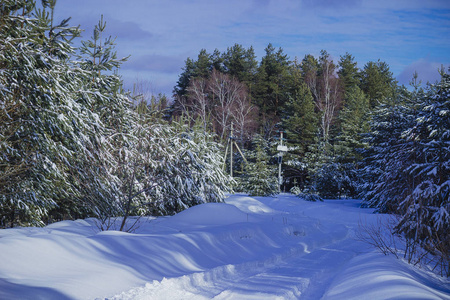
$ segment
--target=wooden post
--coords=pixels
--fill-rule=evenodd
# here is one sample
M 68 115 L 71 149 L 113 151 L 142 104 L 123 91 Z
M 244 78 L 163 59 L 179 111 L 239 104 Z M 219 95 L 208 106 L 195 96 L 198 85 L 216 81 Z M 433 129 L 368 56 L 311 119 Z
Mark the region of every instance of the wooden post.
M 282 158 L 282 152 L 279 152 L 279 157 L 280 155 L 279 162 L 279 172 L 278 177 L 279 187 L 279 191 L 281 194 L 281 187 L 282 181 L 281 174 Z M 280 137 L 280 145 L 283 146 L 283 133 L 284 132 L 280 131 L 281 136 Z
M 233 123 L 231 123 L 230 140 L 230 176 L 233 177 Z

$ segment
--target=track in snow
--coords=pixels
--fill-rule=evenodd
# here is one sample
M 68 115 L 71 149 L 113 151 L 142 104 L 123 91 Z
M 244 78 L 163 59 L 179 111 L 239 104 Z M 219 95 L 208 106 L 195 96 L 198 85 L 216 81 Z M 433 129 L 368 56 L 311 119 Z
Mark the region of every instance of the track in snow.
M 286 211 L 274 210 L 265 216 L 267 221 L 280 220 L 284 223 L 284 230 L 290 231 L 297 239 L 296 245 L 280 252 L 261 259 L 238 264 L 229 264 L 175 278 L 165 278 L 128 291 L 116 296 L 110 299 L 299 299 L 320 299 L 341 267 L 367 246 L 354 239 L 354 227 L 357 223 L 355 217 L 346 220 L 330 221 L 333 217 L 331 210 L 329 215 L 321 213 L 316 217 L 306 217 L 303 212 L 296 210 L 299 200 L 284 200 L 292 203 L 280 203 L 273 198 L 273 203 L 266 203 L 269 207 L 282 208 L 291 207 L 293 211 Z M 322 203 L 310 203 L 309 208 L 315 210 L 321 206 L 326 209 Z M 236 201 L 229 201 L 235 204 Z

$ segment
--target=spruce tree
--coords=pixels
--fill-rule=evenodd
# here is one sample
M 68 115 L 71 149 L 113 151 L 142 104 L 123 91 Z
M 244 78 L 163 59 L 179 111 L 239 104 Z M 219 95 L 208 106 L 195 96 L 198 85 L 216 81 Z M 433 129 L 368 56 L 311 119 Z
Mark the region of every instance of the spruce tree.
M 251 196 L 271 196 L 277 194 L 279 189 L 277 182 L 276 169 L 269 164 L 270 158 L 267 153 L 268 149 L 268 143 L 261 135 L 257 134 L 254 137 L 252 142 L 253 148 L 249 156 L 249 162 L 246 168 L 246 173 L 243 177 L 243 190 Z
M 392 213 L 396 212 L 399 204 L 406 196 L 412 184 L 406 171 L 407 167 L 415 161 L 414 152 L 409 151 L 409 142 L 402 138 L 403 132 L 412 126 L 415 118 L 413 109 L 400 105 L 380 105 L 373 113 L 371 124 L 371 130 L 368 141 L 370 146 L 365 152 L 366 158 L 364 164 L 366 165 L 364 170 L 365 186 L 363 189 L 364 199 L 366 205 L 377 208 L 379 212 Z
M 363 140 L 365 132 L 366 133 L 370 131 L 369 122 L 369 103 L 368 99 L 362 91 L 355 85 L 349 89 L 345 96 L 346 100 L 346 103 L 339 116 L 341 127 L 341 131 L 338 137 L 338 141 L 335 147 L 340 161 L 356 163 L 362 159 L 361 152 L 367 145 Z
M 407 194 L 399 204 L 398 211 L 402 216 L 396 227 L 396 232 L 401 234 L 413 245 L 408 249 L 410 257 L 420 252 L 415 248 L 419 246 L 436 257 L 435 266 L 446 276 L 450 275 L 450 154 L 450 75 L 443 72 L 441 82 L 432 87 L 428 93 L 422 96 L 416 124 L 405 132 L 405 137 L 408 141 L 409 148 L 407 150 L 414 153 L 414 161 L 405 169 L 412 185 Z
M 354 56 L 347 52 L 344 56 L 341 56 L 339 62 L 338 61 L 339 70 L 337 71 L 344 94 L 348 94 L 354 87 L 360 85 L 361 77 L 360 71 L 357 66 L 357 62 L 355 60 Z
M 318 118 L 314 110 L 314 104 L 312 96 L 308 88 L 305 83 L 301 83 L 295 93 L 286 103 L 283 111 L 282 126 L 286 133 L 290 150 L 283 158 L 284 164 L 285 176 L 290 180 L 296 180 L 303 188 L 309 179 L 311 169 L 306 154 L 307 152 L 311 151 L 311 145 L 316 143 L 318 128 Z

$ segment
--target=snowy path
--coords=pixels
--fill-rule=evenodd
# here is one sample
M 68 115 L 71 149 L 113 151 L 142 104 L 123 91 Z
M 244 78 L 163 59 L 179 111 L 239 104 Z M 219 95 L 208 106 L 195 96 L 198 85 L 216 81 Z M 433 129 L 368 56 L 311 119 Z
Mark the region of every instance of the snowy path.
M 115 299 L 169 299 L 176 295 L 184 299 L 299 299 L 320 299 L 339 267 L 356 255 L 352 248 L 362 249 L 362 245 L 354 246 L 357 241 L 351 238 L 353 229 L 336 223 L 326 229 L 320 219 L 301 216 L 297 211 L 292 212 L 282 211 L 271 211 L 265 217 L 266 222 L 275 222 L 279 219 L 283 224 L 283 231 L 289 231 L 289 235 L 295 239 L 297 243 L 278 255 L 267 254 L 263 259 L 234 265 L 220 266 L 207 271 L 164 280 L 160 282 L 156 281 L 141 288 L 134 289 L 116 296 Z M 237 206 L 248 213 L 252 212 L 241 203 L 231 200 L 227 202 Z M 307 232 L 305 222 L 317 229 L 311 237 Z M 247 240 L 252 236 L 245 236 Z M 321 206 L 318 202 L 315 206 Z M 292 206 L 296 207 L 295 201 Z M 298 202 L 298 198 L 293 200 Z
M 358 223 L 361 219 L 360 209 L 355 209 L 355 203 L 337 201 L 325 204 L 319 203 L 308 203 L 307 210 L 312 210 L 305 217 L 305 211 L 298 211 L 298 198 L 280 196 L 276 199 L 260 199 L 264 206 L 259 206 L 250 199 L 231 199 L 226 202 L 235 205 L 247 213 L 256 212 L 267 213 L 265 221 L 283 220 L 284 230 L 288 230 L 290 236 L 296 239 L 295 246 L 278 255 L 270 255 L 260 260 L 233 265 L 220 266 L 206 271 L 169 279 L 147 283 L 144 287 L 136 288 L 118 295 L 112 299 L 298 299 L 325 299 L 324 294 L 329 288 L 334 278 L 353 257 L 373 251 L 366 245 L 355 239 L 354 231 L 358 229 Z M 351 205 L 342 219 L 342 204 Z M 376 217 L 372 214 L 363 217 L 366 223 L 369 218 L 375 221 Z M 361 291 L 356 290 L 354 294 L 355 300 L 361 297 Z M 446 295 L 436 292 L 438 298 Z M 336 210 L 333 205 L 341 205 Z M 311 232 L 311 227 L 316 229 Z
M 280 195 L 274 198 L 250 197 L 243 195 L 233 195 L 223 204 L 212 203 L 193 207 L 175 216 L 151 219 L 143 223 L 135 233 L 124 233 L 115 231 L 99 232 L 92 220 L 66 221 L 53 224 L 44 228 L 20 228 L 0 231 L 0 299 L 259 299 L 450 299 L 450 282 L 414 268 L 392 257 L 383 255 L 354 238 L 359 222 L 371 223 L 384 216 L 373 215 L 371 210 L 358 208 L 360 202 L 351 200 L 332 200 L 314 203 L 301 200 L 291 195 Z

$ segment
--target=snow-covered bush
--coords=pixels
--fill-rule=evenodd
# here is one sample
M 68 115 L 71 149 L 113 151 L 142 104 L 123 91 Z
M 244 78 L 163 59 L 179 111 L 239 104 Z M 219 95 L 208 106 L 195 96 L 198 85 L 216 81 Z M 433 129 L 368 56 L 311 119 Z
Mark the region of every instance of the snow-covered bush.
M 302 191 L 298 186 L 295 186 L 290 189 L 290 193 L 291 193 L 302 199 L 306 201 L 316 202 L 317 201 L 323 201 L 323 199 L 317 194 L 309 192 L 309 190 Z
M 291 188 L 290 191 L 291 194 L 298 195 L 301 193 L 301 189 L 297 186 L 295 186 Z
M 319 195 L 312 193 L 305 192 L 301 192 L 296 196 L 306 201 L 316 202 L 319 201 L 323 201 L 323 200 Z
M 197 131 L 196 128 L 191 129 L 185 124 L 174 122 L 170 125 L 163 122 L 146 122 L 145 116 L 135 116 L 139 119 L 130 132 L 117 132 L 106 139 L 106 144 L 109 146 L 108 172 L 117 191 L 115 202 L 119 209 L 119 215 L 124 216 L 123 225 L 126 225 L 126 218 L 131 215 L 162 215 L 173 214 L 195 205 L 208 202 L 222 202 L 226 192 L 230 192 L 229 185 L 230 181 L 227 175 L 223 173 L 221 162 L 222 157 L 218 144 L 214 142 L 209 134 Z M 121 230 L 125 230 L 122 225 Z
M 332 198 L 339 198 L 347 193 L 346 192 L 350 184 L 350 181 L 341 163 L 327 163 L 329 164 L 324 164 L 316 176 L 316 182 L 315 187 L 319 193 L 321 197 Z
M 209 202 L 221 202 L 225 197 L 225 192 L 231 192 L 231 179 L 222 169 L 222 155 L 221 146 L 214 140 L 212 135 L 204 131 L 201 126 L 195 126 L 191 128 L 182 122 L 178 123 L 174 122 L 167 133 L 170 135 L 168 140 L 172 139 L 172 145 L 168 145 L 174 152 L 173 156 L 178 158 L 174 161 L 174 168 L 171 174 L 167 174 L 167 179 L 161 186 L 161 191 L 164 195 L 164 202 L 158 206 L 159 213 L 166 214 L 172 214 L 198 204 Z M 165 166 L 164 171 L 169 171 Z
M 289 192 L 304 200 L 314 202 L 319 201 L 323 201 L 322 197 L 321 197 L 318 195 L 310 192 L 306 190 L 307 191 L 302 192 L 302 190 L 297 186 L 295 186 L 291 188 Z

